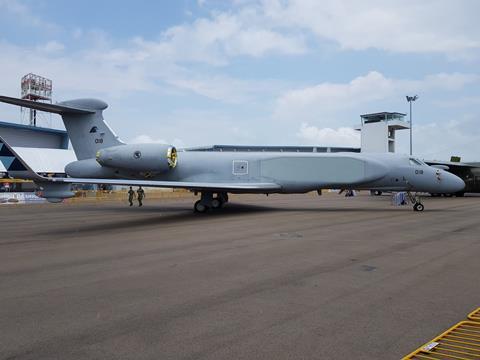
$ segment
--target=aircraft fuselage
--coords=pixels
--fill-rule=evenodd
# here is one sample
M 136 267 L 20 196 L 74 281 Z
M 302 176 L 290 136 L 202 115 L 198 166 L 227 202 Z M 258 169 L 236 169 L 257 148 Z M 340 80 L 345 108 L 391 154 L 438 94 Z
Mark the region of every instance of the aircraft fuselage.
M 270 192 L 293 193 L 302 193 L 323 188 L 380 190 L 385 191 L 454 192 L 462 190 L 465 184 L 457 177 L 443 170 L 431 167 L 416 159 L 401 155 L 393 154 L 333 153 L 291 153 L 239 152 L 185 151 L 178 151 L 178 166 L 160 174 L 153 171 L 136 171 L 129 169 L 103 167 L 94 159 L 83 160 L 79 166 L 78 161 L 68 165 L 65 170 L 69 176 L 87 178 L 123 178 L 144 180 L 199 182 L 248 183 L 277 183 L 282 189 Z M 234 192 L 266 192 L 262 190 L 240 190 Z

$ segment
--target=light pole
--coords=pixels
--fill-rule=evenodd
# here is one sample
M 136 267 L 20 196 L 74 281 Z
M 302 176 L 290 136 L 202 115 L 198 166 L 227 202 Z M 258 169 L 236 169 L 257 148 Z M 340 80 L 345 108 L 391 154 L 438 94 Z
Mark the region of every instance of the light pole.
M 412 102 L 416 101 L 418 99 L 418 95 L 413 95 L 415 96 L 406 96 L 407 102 L 409 102 L 410 110 L 409 114 L 410 118 L 410 155 L 412 155 Z

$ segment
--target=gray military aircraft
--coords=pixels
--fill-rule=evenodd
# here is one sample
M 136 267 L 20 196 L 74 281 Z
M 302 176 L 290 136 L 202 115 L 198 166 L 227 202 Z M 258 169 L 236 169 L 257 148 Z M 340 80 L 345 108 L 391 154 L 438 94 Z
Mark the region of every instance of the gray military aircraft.
M 42 196 L 53 202 L 58 202 L 65 198 L 72 197 L 71 184 L 102 184 L 178 188 L 183 188 L 202 194 L 193 209 L 198 213 L 221 207 L 228 201 L 228 193 L 301 193 L 328 188 L 387 191 L 407 191 L 415 211 L 422 211 L 424 207 L 419 198 L 412 192 L 453 193 L 463 190 L 465 184 L 460 178 L 441 169 L 431 167 L 419 159 L 407 156 L 391 154 L 341 153 L 205 152 L 197 151 L 177 151 L 174 146 L 166 144 L 126 144 L 119 139 L 103 119 L 103 112 L 108 106 L 105 102 L 94 99 L 79 99 L 52 104 L 40 103 L 0 95 L 0 101 L 7 103 L 61 115 L 78 160 L 67 165 L 65 171 L 68 177 L 64 178 L 45 177 L 37 174 L 4 141 L 5 151 L 10 151 L 19 161 L 13 163 L 7 170 L 16 177 L 31 178 L 42 190 Z

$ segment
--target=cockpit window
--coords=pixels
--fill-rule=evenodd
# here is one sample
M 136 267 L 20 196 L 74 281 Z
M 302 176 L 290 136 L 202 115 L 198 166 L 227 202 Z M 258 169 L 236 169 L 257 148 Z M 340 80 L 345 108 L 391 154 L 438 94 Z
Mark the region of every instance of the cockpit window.
M 416 166 L 421 166 L 424 164 L 419 160 L 414 158 L 410 158 L 409 161 L 411 165 Z

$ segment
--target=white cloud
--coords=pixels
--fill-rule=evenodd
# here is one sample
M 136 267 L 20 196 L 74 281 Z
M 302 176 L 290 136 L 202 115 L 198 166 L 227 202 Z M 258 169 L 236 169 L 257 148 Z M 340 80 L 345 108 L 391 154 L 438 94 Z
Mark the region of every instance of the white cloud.
M 55 91 L 63 96 L 70 96 L 67 94 L 84 93 L 93 95 L 98 94 L 108 94 L 114 96 L 130 92 L 152 90 L 156 86 L 141 67 L 131 66 L 119 66 L 113 62 L 102 61 L 89 56 L 89 52 L 71 53 L 44 51 L 44 48 L 34 48 L 20 47 L 0 42 L 0 67 L 9 70 L 2 75 L 2 82 L 0 82 L 0 91 L 4 94 L 12 94 L 12 89 L 18 89 L 18 83 L 21 76 L 30 72 L 36 73 L 54 80 Z
M 288 55 L 298 55 L 306 52 L 306 45 L 303 36 L 285 34 L 253 20 L 259 17 L 254 8 L 245 7 L 242 11 L 235 13 L 222 12 L 213 14 L 211 18 L 200 18 L 191 23 L 172 27 L 163 32 L 158 41 L 148 41 L 138 37 L 135 41 L 139 48 L 153 56 L 166 58 L 179 63 L 190 62 L 199 62 L 217 66 L 226 65 L 231 57 L 240 56 L 260 57 L 270 53 Z
M 438 0 L 412 1 L 398 0 L 385 1 L 375 0 L 358 1 L 354 0 L 290 0 L 286 1 L 274 0 L 264 0 L 264 10 L 267 17 L 290 27 L 300 27 L 312 32 L 321 40 L 335 41 L 342 49 L 361 50 L 373 48 L 396 52 L 412 52 L 421 53 L 434 52 L 454 54 L 480 49 L 480 28 L 471 24 L 476 24 L 480 6 L 478 2 L 463 0 L 458 1 Z
M 419 90 L 440 89 L 451 91 L 455 91 L 460 90 L 467 85 L 478 82 L 480 81 L 480 75 L 476 74 L 454 73 L 438 73 L 440 74 L 429 75 L 425 77 L 423 81 L 409 81 L 410 87 L 417 86 Z
M 233 78 L 225 75 L 199 75 L 192 72 L 177 68 L 177 72 L 164 75 L 164 81 L 178 89 L 185 90 L 213 99 L 229 103 L 249 103 L 258 102 L 266 93 L 270 96 L 273 94 L 279 94 L 287 88 L 286 84 L 280 81 L 268 80 L 253 80 Z
M 355 104 L 372 101 L 391 96 L 394 88 L 393 80 L 388 79 L 378 72 L 373 71 L 364 76 L 360 76 L 347 83 L 330 83 L 328 82 L 295 90 L 288 91 L 277 100 L 277 113 L 289 116 L 294 114 L 298 115 L 299 111 L 317 109 L 323 112 L 327 110 L 336 110 L 340 108 L 350 107 Z
M 478 144 L 480 136 L 480 131 L 478 127 L 479 115 L 460 115 L 453 120 L 440 122 L 431 122 L 414 126 L 413 131 L 413 150 L 415 154 L 425 159 L 436 160 L 449 160 L 452 155 L 461 156 L 463 161 L 478 161 Z M 397 139 L 398 147 L 397 145 L 398 152 L 404 153 L 408 153 L 409 149 L 408 133 L 399 132 L 401 138 Z
M 375 70 L 365 75 L 357 77 L 347 83 L 323 83 L 316 85 L 288 91 L 277 99 L 275 114 L 276 118 L 298 121 L 310 120 L 323 121 L 327 118 L 332 118 L 332 114 L 337 115 L 347 109 L 360 108 L 365 109 L 367 104 L 375 103 L 379 104 L 383 100 L 402 97 L 407 94 L 412 93 L 424 94 L 433 91 L 454 91 L 459 90 L 470 84 L 480 81 L 480 76 L 475 74 L 445 73 L 429 75 L 420 80 L 388 78 Z M 323 122 L 324 126 L 331 125 Z
M 341 127 L 337 129 L 327 128 L 320 128 L 306 123 L 302 123 L 300 128 L 296 136 L 301 140 L 302 143 L 311 145 L 328 146 L 360 147 L 360 132 L 348 127 Z
M 432 101 L 432 104 L 437 107 L 446 108 L 460 108 L 464 107 L 473 106 L 479 107 L 480 105 L 480 96 L 463 96 L 459 98 L 449 99 L 436 100 Z
M 64 44 L 54 40 L 53 40 L 41 45 L 37 46 L 36 49 L 41 52 L 50 53 L 54 53 L 63 51 L 65 48 Z
M 3 77 L 0 86 L 1 93 L 9 93 L 18 86 L 18 79 L 25 73 L 33 72 L 54 79 L 56 92 L 65 96 L 85 93 L 91 96 L 98 94 L 119 97 L 134 92 L 165 93 L 176 94 L 193 93 L 215 100 L 230 103 L 255 102 L 264 94 L 279 94 L 287 88 L 284 82 L 270 80 L 253 80 L 233 78 L 227 75 L 199 73 L 181 66 L 150 49 L 138 45 L 138 40 L 132 40 L 129 47 L 111 48 L 105 39 L 85 50 L 72 52 L 66 50 L 63 44 L 53 40 L 34 47 L 20 47 L 0 41 L 0 65 L 10 70 Z

